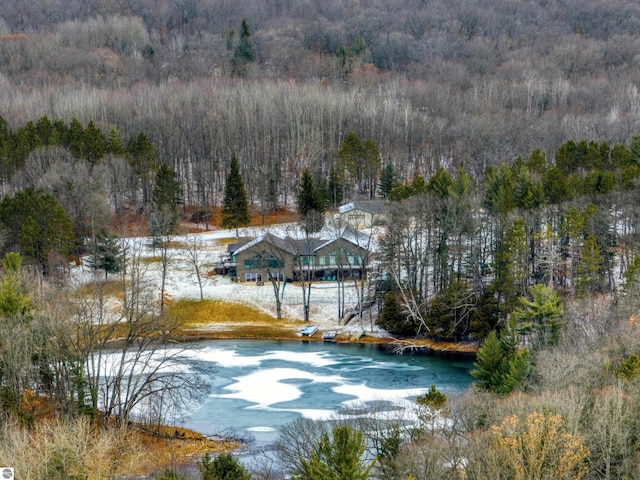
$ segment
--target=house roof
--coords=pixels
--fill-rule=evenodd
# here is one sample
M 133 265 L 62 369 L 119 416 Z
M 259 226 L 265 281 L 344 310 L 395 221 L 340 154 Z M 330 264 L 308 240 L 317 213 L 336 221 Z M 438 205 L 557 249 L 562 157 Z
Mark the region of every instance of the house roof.
M 229 243 L 227 246 L 227 253 L 231 255 L 238 249 L 252 240 L 249 239 L 244 237 L 239 239 L 236 243 Z
M 269 232 L 264 235 L 255 239 L 252 241 L 247 243 L 241 247 L 235 250 L 234 254 L 240 253 L 257 245 L 261 243 L 266 243 L 291 254 L 295 256 L 296 251 L 291 243 L 288 238 L 281 238 Z
M 339 213 L 342 214 L 348 213 L 350 211 L 355 210 L 359 210 L 374 214 L 379 213 L 385 213 L 388 209 L 388 203 L 384 200 L 357 200 L 350 203 L 343 205 L 339 207 Z
M 289 237 L 281 238 L 269 232 L 251 241 L 236 249 L 233 253 L 237 254 L 242 252 L 262 243 L 266 243 L 275 247 L 292 255 L 314 255 L 316 251 L 334 242 L 339 239 L 343 239 L 356 246 L 363 248 L 367 248 L 371 240 L 369 236 L 356 230 L 350 226 L 343 227 L 335 238 L 327 239 L 319 239 L 315 238 L 305 239 L 296 239 Z
M 339 239 L 343 239 L 351 243 L 356 246 L 363 248 L 367 248 L 371 242 L 371 238 L 367 235 L 359 231 L 348 225 L 342 228 L 336 238 L 333 238 L 323 242 L 323 243 L 316 248 L 316 250 L 323 248 Z

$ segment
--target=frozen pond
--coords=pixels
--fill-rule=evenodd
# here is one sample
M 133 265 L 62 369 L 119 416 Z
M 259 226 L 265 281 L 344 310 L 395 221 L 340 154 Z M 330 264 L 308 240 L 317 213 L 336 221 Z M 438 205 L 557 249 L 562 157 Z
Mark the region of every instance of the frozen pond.
M 427 391 L 432 384 L 449 396 L 460 394 L 473 382 L 470 375 L 471 361 L 424 354 L 393 355 L 376 346 L 364 345 L 346 345 L 318 342 L 297 342 L 216 340 L 194 343 L 188 347 L 189 362 L 210 380 L 212 391 L 194 409 L 182 418 L 180 423 L 184 426 L 206 434 L 230 431 L 253 437 L 257 446 L 266 445 L 277 438 L 279 427 L 300 417 L 321 419 L 349 413 L 349 407 L 360 407 L 370 402 L 382 403 L 390 408 Z

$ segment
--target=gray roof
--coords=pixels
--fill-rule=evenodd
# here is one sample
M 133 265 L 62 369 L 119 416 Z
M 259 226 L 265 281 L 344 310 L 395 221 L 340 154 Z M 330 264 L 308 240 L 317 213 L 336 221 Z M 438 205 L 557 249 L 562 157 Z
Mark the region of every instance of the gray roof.
M 317 250 L 324 247 L 341 238 L 357 246 L 364 248 L 370 243 L 370 237 L 362 232 L 359 232 L 350 226 L 345 226 L 340 231 L 337 237 L 328 240 L 324 239 L 311 238 L 307 239 L 296 239 L 289 237 L 281 238 L 269 232 L 251 241 L 236 249 L 233 253 L 237 254 L 262 243 L 266 243 L 293 255 L 314 255 Z
M 250 248 L 261 243 L 266 243 L 294 255 L 297 253 L 294 247 L 288 238 L 281 238 L 269 232 L 262 236 L 257 238 L 250 242 L 235 250 L 234 254 L 237 254 Z
M 379 213 L 385 213 L 388 209 L 388 203 L 384 200 L 357 200 L 350 203 L 343 205 L 339 207 L 339 213 L 344 214 L 350 211 L 355 210 L 359 210 L 374 214 Z
M 339 239 L 343 239 L 351 243 L 356 246 L 363 248 L 367 248 L 371 242 L 371 238 L 367 235 L 354 229 L 354 228 L 348 225 L 343 227 L 342 228 L 337 237 L 324 242 L 316 248 L 316 250 L 324 247 L 330 244 Z

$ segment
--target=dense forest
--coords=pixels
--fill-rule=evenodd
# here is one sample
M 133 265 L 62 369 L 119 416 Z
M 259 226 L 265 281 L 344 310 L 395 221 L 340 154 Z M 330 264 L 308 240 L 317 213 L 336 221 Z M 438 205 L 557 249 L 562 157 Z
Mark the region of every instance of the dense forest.
M 155 370 L 132 388 L 124 359 L 135 357 L 134 370 L 150 368 L 150 359 L 176 331 L 176 323 L 157 309 L 156 292 L 146 291 L 139 252 L 119 248 L 118 237 L 127 234 L 125 218 L 142 218 L 158 246 L 166 275 L 167 248 L 160 238 L 182 220 L 209 219 L 223 204 L 231 169 L 254 212 L 301 209 L 300 191 L 314 189 L 313 208 L 330 210 L 349 200 L 379 198 L 388 200 L 390 225 L 377 231 L 381 247 L 373 270 L 382 328 L 407 339 L 422 336 L 481 344 L 473 373 L 477 384 L 461 399 L 448 399 L 434 388 L 416 400 L 419 428 L 408 428 L 403 422 L 332 425 L 297 422 L 284 429 L 276 448 L 294 478 L 330 478 L 333 456 L 350 461 L 351 478 L 590 478 L 640 478 L 639 455 L 640 348 L 637 311 L 640 288 L 640 47 L 640 4 L 618 0 L 457 0 L 371 1 L 275 0 L 33 1 L 4 0 L 0 18 L 0 213 L 2 268 L 0 275 L 0 437 L 0 463 L 15 463 L 28 478 L 103 478 L 123 475 L 135 449 L 127 429 L 133 412 L 145 401 L 153 421 L 205 392 L 201 379 Z M 110 292 L 101 284 L 78 293 L 65 277 L 69 263 L 88 252 L 95 268 L 119 275 L 118 297 L 122 304 L 117 323 L 107 321 Z M 122 369 L 105 389 L 97 359 L 116 339 L 122 346 Z M 219 468 L 250 478 L 231 456 L 205 457 L 198 464 L 202 478 L 219 478 Z M 44 397 L 57 424 L 36 427 L 34 413 Z M 254 478 L 281 478 L 268 469 L 253 473 Z M 44 462 L 23 456 L 37 446 Z M 169 470 L 161 478 L 187 478 Z
M 478 176 L 484 169 L 540 149 L 552 160 L 561 143 L 586 139 L 624 145 L 638 129 L 638 6 L 631 2 L 546 1 L 542 2 L 320 2 L 226 2 L 192 0 L 181 2 L 84 2 L 73 9 L 65 2 L 23 3 L 9 0 L 4 7 L 0 27 L 0 102 L 3 116 L 14 129 L 45 116 L 69 122 L 76 117 L 85 127 L 91 120 L 105 135 L 114 127 L 126 138 L 145 132 L 158 152 L 158 161 L 172 166 L 183 183 L 186 203 L 215 206 L 232 152 L 237 154 L 253 201 L 258 199 L 264 179 L 273 176 L 283 205 L 306 166 L 321 176 L 329 173 L 340 144 L 350 131 L 377 144 L 384 163 L 392 163 L 401 180 L 410 181 L 416 173 L 429 178 L 442 166 L 450 170 L 462 166 Z

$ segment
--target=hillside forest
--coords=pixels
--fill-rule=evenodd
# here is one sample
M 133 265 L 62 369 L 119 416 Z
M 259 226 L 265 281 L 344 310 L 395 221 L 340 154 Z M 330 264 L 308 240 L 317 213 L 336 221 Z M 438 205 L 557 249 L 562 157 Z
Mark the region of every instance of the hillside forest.
M 2 271 L 0 278 L 0 425 L 6 432 L 48 435 L 34 428 L 33 405 L 46 396 L 59 432 L 82 429 L 115 447 L 127 437 L 112 437 L 115 425 L 125 429 L 141 401 L 154 413 L 148 421 L 162 422 L 165 405 L 177 408 L 205 391 L 200 379 L 151 371 L 141 384 L 128 389 L 125 366 L 106 391 L 92 361 L 116 339 L 123 344 L 123 358 L 138 358 L 133 368 L 149 368 L 149 356 L 174 334 L 176 326 L 144 291 L 143 264 L 134 252 L 119 249 L 119 238 L 137 233 L 157 239 L 164 276 L 169 268 L 165 238 L 189 221 L 207 228 L 249 223 L 247 215 L 227 217 L 229 184 L 241 189 L 254 219 L 295 211 L 308 222 L 308 197 L 314 211 L 331 213 L 346 201 L 386 199 L 390 221 L 376 231 L 380 246 L 369 274 L 378 326 L 406 340 L 421 337 L 479 345 L 474 374 L 476 385 L 461 399 L 443 399 L 433 390 L 418 400 L 423 433 L 360 425 L 335 428 L 294 424 L 284 433 L 278 449 L 285 459 L 299 442 L 319 448 L 295 463 L 294 478 L 324 478 L 331 451 L 341 438 L 356 453 L 365 442 L 376 461 L 354 478 L 639 478 L 640 340 L 637 321 L 640 293 L 640 4 L 618 0 L 411 0 L 407 1 L 291 0 L 20 1 L 5 0 L 0 16 L 0 212 Z M 82 260 L 120 277 L 121 322 L 112 325 L 103 319 L 109 294 L 101 285 L 82 294 L 69 283 L 68 264 Z M 66 460 L 32 469 L 36 478 L 104 478 L 88 463 L 86 445 L 67 445 L 58 438 L 50 447 Z M 0 446 L 0 460 L 29 463 L 16 442 Z M 203 479 L 211 467 L 208 457 L 200 465 Z M 275 472 L 260 471 L 255 478 L 274 478 Z M 91 417 L 91 427 L 77 421 Z

